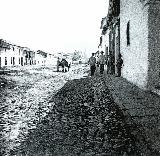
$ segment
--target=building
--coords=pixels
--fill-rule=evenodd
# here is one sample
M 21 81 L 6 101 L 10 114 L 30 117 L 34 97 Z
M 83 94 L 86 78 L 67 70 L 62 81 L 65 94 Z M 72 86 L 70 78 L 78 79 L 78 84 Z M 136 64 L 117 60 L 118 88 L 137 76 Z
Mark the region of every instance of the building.
M 55 55 L 53 54 L 47 53 L 46 64 L 51 65 L 56 65 L 57 63 L 57 59 Z
M 158 0 L 110 0 L 109 5 L 106 24 L 102 29 L 104 30 L 104 27 L 106 27 L 105 31 L 109 34 L 109 53 L 113 54 L 115 61 L 115 65 L 117 59 L 119 55 L 120 52 L 123 58 L 124 65 L 122 69 L 122 76 L 127 79 L 141 88 L 151 90 L 153 91 L 160 86 L 160 26 L 159 28 L 160 22 L 160 1 Z M 116 67 L 115 72 L 116 74 Z
M 35 52 L 26 47 L 23 47 L 12 44 L 2 39 L 0 39 L 0 67 L 9 66 L 18 66 L 31 65 L 35 64 Z
M 71 55 L 63 53 L 59 53 L 56 55 L 42 51 L 43 50 L 37 50 L 36 52 L 27 47 L 23 47 L 12 44 L 2 39 L 0 39 L 0 67 L 11 66 L 16 66 L 33 65 L 56 65 L 57 63 L 57 59 L 58 57 L 62 58 L 66 58 L 69 61 L 71 59 Z
M 0 67 L 7 66 L 23 66 L 25 62 L 24 63 L 25 58 L 23 54 L 23 47 L 17 46 L 9 43 L 4 40 L 1 39 L 0 42 Z
M 102 34 L 101 32 L 100 40 L 98 48 L 99 53 L 101 51 L 103 51 L 107 57 L 108 53 L 109 55 L 109 35 L 107 29 L 107 17 L 103 17 L 105 18 L 102 18 L 101 25 L 100 29 L 102 29 Z
M 35 52 L 34 51 L 29 49 L 30 48 L 24 47 L 23 50 L 24 61 L 24 65 L 34 65 L 36 63 L 35 58 Z
M 39 50 L 35 53 L 35 64 L 38 65 L 45 65 L 46 63 L 47 57 L 47 53 L 43 51 Z

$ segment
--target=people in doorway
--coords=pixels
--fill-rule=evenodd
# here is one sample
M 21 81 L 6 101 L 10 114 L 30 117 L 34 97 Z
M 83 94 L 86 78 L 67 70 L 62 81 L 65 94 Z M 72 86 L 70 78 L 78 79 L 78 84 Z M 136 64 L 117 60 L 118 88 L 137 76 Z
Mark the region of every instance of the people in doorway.
M 99 61 L 98 61 L 100 65 L 100 74 L 103 74 L 104 70 L 104 66 L 106 62 L 105 57 L 103 54 L 105 52 L 101 51 L 101 53 L 99 57 Z
M 117 76 L 120 77 L 121 75 L 121 71 L 123 63 L 122 55 L 120 54 L 119 54 L 116 65 L 117 69 Z
M 88 62 L 90 66 L 91 76 L 93 76 L 95 72 L 96 68 L 96 57 L 95 59 L 94 54 L 93 52 L 91 57 L 90 57 Z

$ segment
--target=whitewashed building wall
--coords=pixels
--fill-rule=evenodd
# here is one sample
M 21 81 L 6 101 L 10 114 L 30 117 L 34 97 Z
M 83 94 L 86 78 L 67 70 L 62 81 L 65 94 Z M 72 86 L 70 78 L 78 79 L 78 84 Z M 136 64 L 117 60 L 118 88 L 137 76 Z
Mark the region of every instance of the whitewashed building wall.
M 122 70 L 123 77 L 127 79 L 142 88 L 146 88 L 147 84 L 148 72 L 148 6 L 144 7 L 140 0 L 121 0 L 120 9 L 120 50 L 123 58 L 124 64 Z M 126 35 L 127 28 L 127 23 L 129 26 L 130 45 L 127 45 L 127 33 Z
M 24 65 L 24 61 L 23 61 L 24 59 L 23 52 L 22 48 L 15 46 L 10 46 L 10 49 L 1 48 L 0 51 L 0 58 L 1 64 L 0 62 L 1 67 L 6 66 L 20 65 Z

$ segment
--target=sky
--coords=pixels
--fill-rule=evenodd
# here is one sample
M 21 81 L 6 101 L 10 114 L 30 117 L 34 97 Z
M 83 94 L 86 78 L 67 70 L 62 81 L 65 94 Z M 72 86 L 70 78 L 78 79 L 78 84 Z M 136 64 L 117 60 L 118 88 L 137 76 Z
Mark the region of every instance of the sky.
M 52 53 L 63 52 L 72 52 L 76 50 L 79 51 L 85 51 L 89 54 L 98 50 L 99 36 L 100 38 L 101 33 L 100 29 L 101 19 L 107 15 L 108 4 L 108 0 L 0 0 L 1 7 L 0 12 L 1 17 L 0 32 L 0 38 L 9 41 L 14 44 L 21 46 L 28 47 L 33 50 L 42 50 L 46 52 Z

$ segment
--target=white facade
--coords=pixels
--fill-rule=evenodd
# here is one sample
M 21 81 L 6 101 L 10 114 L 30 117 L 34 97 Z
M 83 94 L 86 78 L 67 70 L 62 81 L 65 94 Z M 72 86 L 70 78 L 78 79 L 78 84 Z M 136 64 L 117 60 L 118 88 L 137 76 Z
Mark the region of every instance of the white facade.
M 24 65 L 24 60 L 23 49 L 20 47 L 10 45 L 10 49 L 2 48 L 0 48 L 0 67 L 7 66 L 17 66 Z
M 56 65 L 57 63 L 57 56 L 56 58 L 54 54 L 49 54 L 48 52 L 46 60 L 46 64 L 51 65 Z
M 125 78 L 142 88 L 145 88 L 147 84 L 148 56 L 148 6 L 144 7 L 140 1 L 141 0 L 121 0 L 120 6 L 120 50 L 123 57 L 124 65 L 122 69 L 122 73 Z M 131 44 L 127 45 L 127 33 L 126 35 L 127 27 L 127 23 L 129 26 L 130 43 Z
M 100 52 L 103 51 L 106 57 L 109 55 L 109 31 L 106 30 L 106 31 L 103 29 L 107 27 L 107 17 L 104 18 L 102 18 L 101 25 L 101 27 L 100 27 L 102 30 L 101 36 L 100 43 L 98 47 L 98 51 Z
M 124 60 L 123 77 L 124 77 L 135 84 L 142 88 L 150 90 L 154 90 L 155 88 L 160 86 L 160 1 L 156 0 L 155 1 L 143 0 L 144 1 L 137 0 L 131 1 L 133 0 L 121 0 L 120 19 L 120 35 L 121 33 L 120 46 L 121 52 Z M 127 45 L 126 31 L 128 22 L 129 24 L 130 45 Z
M 38 65 L 45 65 L 46 63 L 46 57 L 45 57 L 39 53 L 36 52 L 35 55 L 35 64 Z
M 11 66 L 15 66 L 32 65 L 57 65 L 57 60 L 59 56 L 61 60 L 63 58 L 64 58 L 70 63 L 72 63 L 72 54 L 70 54 L 60 53 L 56 55 L 44 52 L 40 50 L 39 50 L 35 52 L 31 50 L 27 47 L 22 47 L 11 44 L 1 39 L 0 42 L 0 67 Z

